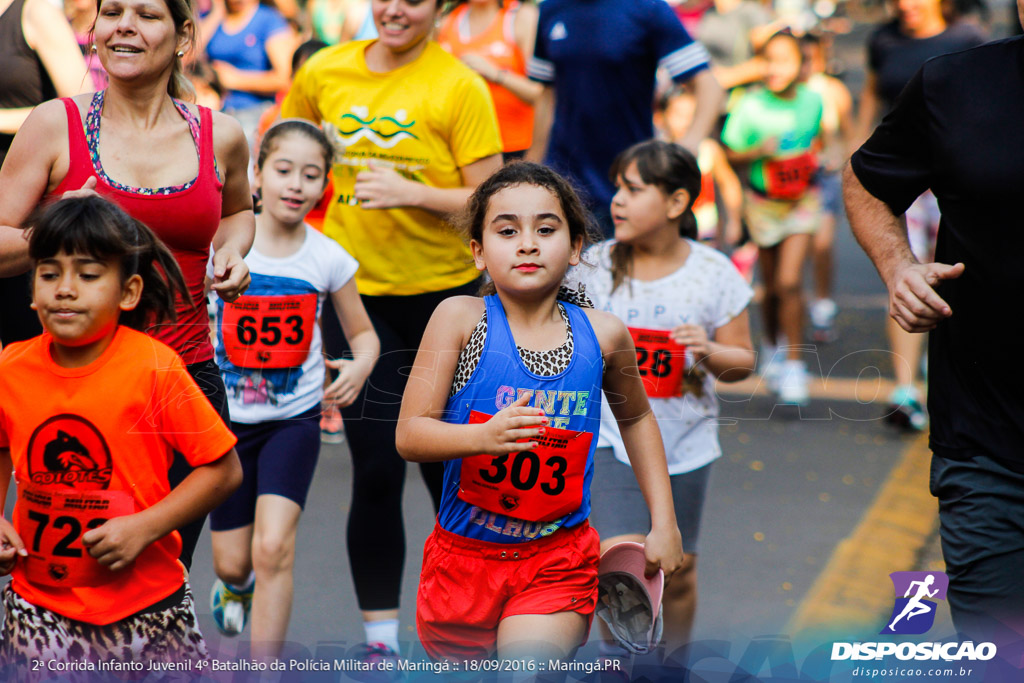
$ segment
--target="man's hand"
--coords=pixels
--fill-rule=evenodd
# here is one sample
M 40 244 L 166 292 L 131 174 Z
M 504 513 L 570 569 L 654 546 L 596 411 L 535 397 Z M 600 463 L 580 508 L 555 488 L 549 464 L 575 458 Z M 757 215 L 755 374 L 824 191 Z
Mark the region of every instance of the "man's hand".
M 965 270 L 964 263 L 958 263 L 951 266 L 938 263 L 924 264 L 909 262 L 894 271 L 888 286 L 890 301 L 889 312 L 891 317 L 905 330 L 912 333 L 926 332 L 936 327 L 938 323 L 952 315 L 952 309 L 934 290 L 942 281 L 959 278 Z

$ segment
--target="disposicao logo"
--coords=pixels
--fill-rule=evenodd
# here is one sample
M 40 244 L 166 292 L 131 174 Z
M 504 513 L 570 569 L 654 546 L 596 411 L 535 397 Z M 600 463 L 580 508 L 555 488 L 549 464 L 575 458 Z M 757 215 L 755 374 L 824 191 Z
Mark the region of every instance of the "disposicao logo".
M 949 583 L 948 577 L 942 572 L 899 571 L 890 574 L 895 593 L 893 610 L 881 635 L 920 635 L 932 628 L 936 616 L 937 600 L 945 600 Z M 892 656 L 900 660 L 984 661 L 992 659 L 997 653 L 996 645 L 987 641 L 983 643 L 949 641 L 941 642 L 834 642 L 830 660 L 879 660 Z
M 890 574 L 896 596 L 893 611 L 886 626 L 879 634 L 917 635 L 926 633 L 933 626 L 937 604 L 934 600 L 945 600 L 949 582 L 948 577 L 942 572 L 899 571 Z

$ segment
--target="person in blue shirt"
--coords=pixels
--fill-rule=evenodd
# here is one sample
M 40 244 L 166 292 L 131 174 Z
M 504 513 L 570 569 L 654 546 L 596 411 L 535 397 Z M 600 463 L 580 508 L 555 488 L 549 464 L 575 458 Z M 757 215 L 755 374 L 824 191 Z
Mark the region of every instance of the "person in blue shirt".
M 298 40 L 294 30 L 277 10 L 260 4 L 259 0 L 226 0 L 226 2 L 215 2 L 212 10 L 202 21 L 203 33 L 211 37 L 205 47 L 207 55 L 222 85 L 228 92 L 223 104 L 225 111 L 239 120 L 251 144 L 261 115 L 274 101 L 275 95 L 289 87 L 291 74 L 290 61 Z
M 717 118 L 723 91 L 710 73 L 707 50 L 691 38 L 665 0 L 547 0 L 541 4 L 534 53 L 528 64 L 528 77 L 547 86 L 536 108 L 534 137 L 528 160 L 543 162 L 571 178 L 585 190 L 588 206 L 608 237 L 613 231 L 609 208 L 615 188 L 606 174 L 616 156 L 631 145 L 653 137 L 653 104 L 657 70 L 662 67 L 675 82 L 688 82 L 695 92 L 698 104 L 692 127 L 680 144 L 695 153 L 699 142 L 709 134 Z

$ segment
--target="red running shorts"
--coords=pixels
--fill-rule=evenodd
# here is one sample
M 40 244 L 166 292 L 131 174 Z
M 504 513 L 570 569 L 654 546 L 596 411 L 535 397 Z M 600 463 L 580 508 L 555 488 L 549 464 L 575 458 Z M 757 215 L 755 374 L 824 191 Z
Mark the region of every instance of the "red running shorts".
M 586 522 L 574 528 L 559 530 L 550 536 L 521 544 L 500 544 L 469 539 L 449 532 L 437 525 L 426 541 L 417 602 L 417 625 L 419 637 L 428 654 L 435 660 L 448 659 L 456 660 L 489 658 L 495 653 L 498 624 L 506 617 L 529 614 L 537 615 L 576 612 L 588 617 L 588 632 L 597 601 L 599 538 L 597 532 Z

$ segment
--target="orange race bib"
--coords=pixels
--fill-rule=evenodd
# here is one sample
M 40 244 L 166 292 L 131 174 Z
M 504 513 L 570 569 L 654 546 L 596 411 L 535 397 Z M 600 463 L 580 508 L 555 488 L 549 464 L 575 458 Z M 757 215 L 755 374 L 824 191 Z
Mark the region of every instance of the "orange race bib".
M 554 520 L 579 508 L 582 503 L 584 477 L 593 433 L 547 427 L 544 434 L 532 440 L 539 444 L 535 450 L 496 456 L 480 455 L 462 459 L 460 487 L 458 497 L 465 502 L 486 510 L 533 522 Z M 468 424 L 479 424 L 488 421 L 492 416 L 472 410 Z
M 668 330 L 659 330 L 635 328 L 629 328 L 636 349 L 638 369 L 647 394 L 650 398 L 665 398 L 682 396 L 683 379 L 686 367 L 685 353 L 686 347 L 673 341 Z
M 809 151 L 797 156 L 783 159 L 765 161 L 764 168 L 765 194 L 772 199 L 795 200 L 800 199 L 805 193 L 816 173 L 818 168 L 816 155 Z
M 67 588 L 102 585 L 114 580 L 120 575 L 99 564 L 81 544 L 81 537 L 86 531 L 99 527 L 110 518 L 133 514 L 135 510 L 134 501 L 128 492 L 117 490 L 100 490 L 80 491 L 66 488 L 46 489 L 23 485 L 19 487 L 17 507 L 17 528 L 30 554 L 24 560 L 26 578 L 33 583 Z
M 231 363 L 240 368 L 269 369 L 298 367 L 308 358 L 317 311 L 317 293 L 302 294 L 281 296 L 242 296 L 235 301 L 224 305 L 221 328 L 226 356 Z

